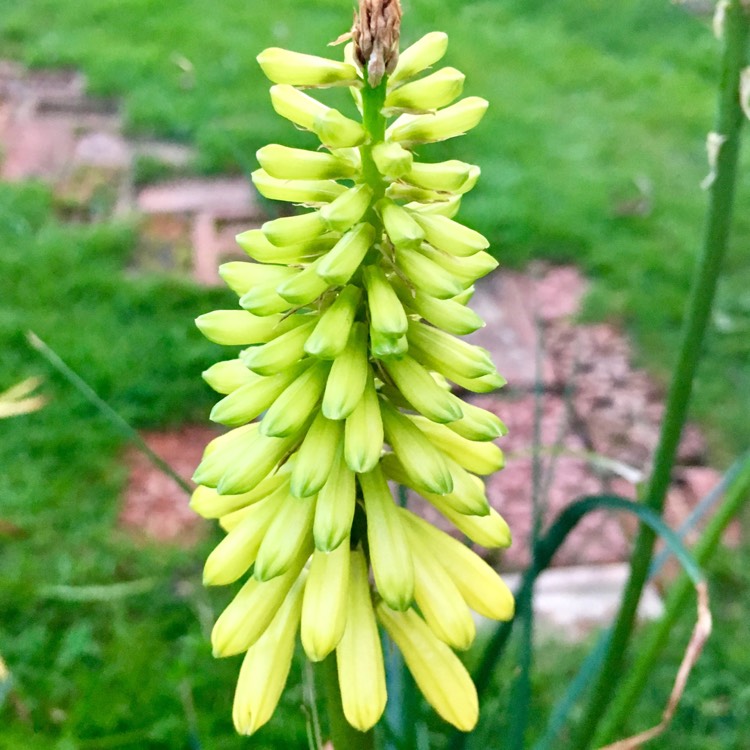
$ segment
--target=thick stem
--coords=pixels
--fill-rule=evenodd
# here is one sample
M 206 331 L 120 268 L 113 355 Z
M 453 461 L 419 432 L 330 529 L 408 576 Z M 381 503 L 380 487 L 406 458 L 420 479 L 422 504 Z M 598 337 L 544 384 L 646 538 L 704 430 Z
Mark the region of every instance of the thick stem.
M 707 326 L 729 234 L 735 188 L 741 126 L 744 118 L 740 102 L 740 73 L 747 60 L 747 44 L 750 15 L 742 0 L 731 0 L 726 10 L 725 25 L 725 47 L 722 64 L 716 132 L 722 140 L 715 166 L 715 178 L 711 186 L 707 222 L 702 251 L 691 291 L 677 363 L 674 369 L 652 473 L 645 504 L 658 513 L 662 512 L 682 429 L 685 421 L 693 383 Z M 631 559 L 631 571 L 602 670 L 591 692 L 591 699 L 573 745 L 578 750 L 588 748 L 621 677 L 626 649 L 632 633 L 638 605 L 652 559 L 655 536 L 651 530 L 641 527 Z
M 328 719 L 331 740 L 334 750 L 374 750 L 375 744 L 373 731 L 362 733 L 352 727 L 345 718 L 343 711 L 335 653 L 317 665 L 317 678 L 323 692 Z M 368 221 L 382 231 L 382 225 L 373 205 L 385 194 L 385 183 L 372 158 L 372 147 L 384 139 L 386 121 L 381 111 L 385 100 L 386 86 L 386 77 L 381 83 L 377 88 L 371 88 L 366 83 L 362 91 L 363 124 L 369 135 L 369 142 L 360 148 L 363 180 L 372 188 L 374 196 L 373 201 L 366 215 Z M 366 540 L 366 519 L 363 512 L 357 512 L 353 532 L 358 529 L 361 537 Z
M 352 727 L 347 721 L 343 712 L 338 677 L 338 673 L 335 654 L 331 654 L 324 660 L 316 665 L 316 677 L 324 698 L 328 719 L 330 739 L 334 750 L 374 750 L 374 732 L 371 730 L 365 733 L 360 732 Z

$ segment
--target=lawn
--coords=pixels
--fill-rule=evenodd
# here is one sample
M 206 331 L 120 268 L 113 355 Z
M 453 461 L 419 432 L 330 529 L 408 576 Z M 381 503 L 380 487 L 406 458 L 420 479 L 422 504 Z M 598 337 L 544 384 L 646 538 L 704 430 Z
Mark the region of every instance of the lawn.
M 45 374 L 50 405 L 36 415 L 0 422 L 0 519 L 13 526 L 0 531 L 0 653 L 13 671 L 17 691 L 0 709 L 0 749 L 307 747 L 301 687 L 287 692 L 280 716 L 252 742 L 235 739 L 228 714 L 236 660 L 214 661 L 205 634 L 224 598 L 200 587 L 200 563 L 212 540 L 188 551 L 137 544 L 114 528 L 124 476 L 119 458 L 123 442 L 110 425 L 41 362 L 25 343 L 25 330 L 38 332 L 127 419 L 140 428 L 205 420 L 212 398 L 197 374 L 220 353 L 193 329 L 191 318 L 230 299 L 223 292 L 198 289 L 185 280 L 129 272 L 134 230 L 126 225 L 63 226 L 55 219 L 49 194 L 41 185 L 0 186 L 0 390 L 30 374 Z M 503 263 L 516 265 L 538 258 L 578 262 L 594 281 L 586 315 L 620 321 L 633 335 L 643 361 L 662 377 L 668 371 L 702 224 L 705 133 L 711 128 L 717 46 L 705 24 L 664 1 L 627 0 L 615 5 L 597 0 L 514 0 L 474 2 L 415 0 L 406 5 L 406 42 L 435 27 L 452 33 L 448 61 L 468 74 L 467 93 L 485 95 L 492 105 L 484 125 L 467 138 L 436 151 L 477 161 L 484 167 L 482 185 L 466 202 L 465 218 L 490 236 Z M 197 172 L 252 171 L 255 149 L 267 141 L 306 142 L 273 115 L 254 56 L 272 43 L 318 53 L 348 25 L 349 4 L 332 0 L 222 3 L 89 0 L 29 0 L 4 7 L 0 17 L 0 55 L 36 65 L 72 65 L 86 71 L 93 92 L 122 97 L 128 128 L 133 134 L 167 136 L 197 145 Z M 738 642 L 750 604 L 747 553 L 725 555 L 714 568 L 718 627 L 672 731 L 652 747 L 744 748 L 750 745 L 750 661 Z M 745 245 L 750 233 L 750 214 L 742 209 L 697 390 L 695 414 L 710 427 L 717 460 L 724 461 L 750 444 L 750 276 Z M 681 651 L 679 638 L 632 723 L 634 730 L 655 721 Z M 561 662 L 558 651 L 542 653 L 538 717 L 580 654 Z M 502 683 L 496 711 L 488 711 L 482 731 L 497 731 L 502 718 Z M 746 157 L 738 206 L 747 206 L 750 168 Z

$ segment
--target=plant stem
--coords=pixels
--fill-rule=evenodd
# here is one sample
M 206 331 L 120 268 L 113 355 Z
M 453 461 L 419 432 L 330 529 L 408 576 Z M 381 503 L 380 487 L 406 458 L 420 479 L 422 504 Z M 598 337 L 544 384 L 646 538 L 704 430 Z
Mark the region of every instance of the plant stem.
M 29 331 L 26 336 L 29 344 L 37 351 L 72 385 L 92 404 L 151 461 L 153 465 L 172 480 L 190 496 L 195 488 L 174 470 L 170 465 L 154 452 L 137 431 L 118 413 L 96 393 L 88 383 L 77 373 L 48 345 L 34 333 Z
M 587 513 L 599 510 L 622 511 L 631 513 L 662 537 L 668 548 L 675 555 L 693 584 L 697 585 L 704 580 L 701 570 L 683 544 L 679 536 L 664 523 L 659 514 L 641 504 L 613 495 L 583 497 L 568 506 L 560 513 L 543 537 L 536 543 L 532 563 L 525 572 L 516 596 L 519 614 L 512 620 L 501 623 L 487 645 L 473 676 L 480 702 L 491 684 L 491 680 L 515 623 L 522 615 L 524 608 L 531 606 L 534 583 L 543 570 L 548 567 L 556 552 L 570 533 Z M 468 735 L 456 731 L 449 745 L 450 750 L 462 750 L 466 745 Z
M 721 74 L 716 132 L 723 140 L 716 159 L 714 180 L 711 185 L 707 221 L 702 250 L 691 290 L 678 358 L 673 374 L 649 487 L 644 501 L 647 506 L 658 513 L 662 512 L 687 411 L 702 345 L 728 240 L 734 198 L 741 126 L 744 118 L 739 95 L 741 70 L 746 65 L 748 32 L 750 15 L 742 0 L 731 0 L 726 10 L 724 34 L 725 42 Z M 652 530 L 641 527 L 631 559 L 631 571 L 603 666 L 591 693 L 591 699 L 572 746 L 579 750 L 588 748 L 621 677 L 626 649 L 632 633 L 638 605 L 652 559 L 655 536 Z
M 672 628 L 684 611 L 695 587 L 684 574 L 671 590 L 665 608 L 665 614 L 657 626 L 648 633 L 638 652 L 638 656 L 625 681 L 618 686 L 618 692 L 600 730 L 596 736 L 596 746 L 614 741 L 616 735 L 622 728 L 643 690 L 659 654 L 667 644 Z M 735 481 L 728 488 L 724 501 L 702 535 L 693 552 L 698 563 L 703 565 L 711 559 L 720 543 L 723 532 L 745 503 L 750 501 L 750 459 L 746 459 Z
M 335 652 L 316 665 L 317 676 L 323 692 L 328 720 L 330 739 L 334 750 L 373 750 L 375 746 L 374 730 L 363 733 L 353 728 L 344 717 Z M 386 121 L 381 111 L 385 100 L 386 90 L 386 76 L 375 89 L 366 84 L 361 91 L 362 96 L 363 124 L 369 136 L 369 142 L 360 147 L 360 152 L 364 181 L 373 191 L 373 201 L 366 215 L 368 221 L 378 229 L 382 225 L 373 204 L 385 194 L 385 183 L 373 160 L 372 153 L 373 145 L 383 140 L 385 131 Z
M 316 666 L 318 681 L 321 686 L 328 718 L 330 739 L 334 750 L 374 750 L 374 731 L 362 733 L 353 728 L 347 721 L 343 713 L 335 654 L 331 654 Z

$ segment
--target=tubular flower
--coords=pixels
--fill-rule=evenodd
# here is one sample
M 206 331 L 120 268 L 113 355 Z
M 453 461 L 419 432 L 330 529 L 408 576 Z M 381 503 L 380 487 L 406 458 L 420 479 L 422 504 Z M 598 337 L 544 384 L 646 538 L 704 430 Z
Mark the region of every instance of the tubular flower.
M 463 194 L 475 184 L 480 168 L 455 160 L 436 163 L 418 162 L 412 147 L 459 135 L 479 124 L 488 102 L 476 97 L 460 99 L 464 75 L 449 67 L 419 77 L 445 54 L 447 35 L 432 32 L 403 52 L 397 65 L 390 45 L 375 77 L 358 49 L 347 48 L 342 62 L 270 48 L 257 58 L 273 85 L 270 98 L 278 114 L 320 139 L 307 150 L 272 144 L 259 150 L 254 184 L 264 196 L 303 205 L 302 213 L 273 220 L 236 238 L 253 262 L 225 263 L 220 274 L 239 298 L 239 309 L 206 313 L 196 323 L 210 341 L 245 348 L 203 373 L 208 384 L 221 395 L 210 418 L 232 429 L 209 444 L 193 479 L 199 484 L 190 505 L 203 517 L 219 519 L 227 535 L 205 562 L 205 584 L 245 583 L 215 624 L 212 640 L 216 656 L 245 653 L 233 712 L 239 732 L 252 733 L 269 720 L 284 684 L 297 632 L 308 657 L 315 662 L 335 654 L 345 716 L 361 732 L 373 727 L 384 710 L 386 694 L 378 620 L 398 646 L 424 695 L 442 717 L 464 732 L 477 721 L 477 697 L 471 679 L 452 649 L 467 649 L 476 634 L 471 610 L 499 621 L 513 617 L 513 598 L 499 576 L 474 552 L 395 502 L 389 482 L 411 487 L 473 541 L 488 548 L 510 545 L 508 526 L 489 505 L 480 477 L 503 467 L 503 453 L 492 441 L 506 430 L 496 415 L 464 402 L 451 392 L 451 384 L 481 393 L 504 384 L 487 351 L 456 338 L 484 325 L 466 305 L 476 279 L 496 267 L 484 236 L 453 219 Z M 326 106 L 300 89 L 349 86 L 360 115 L 352 118 Z

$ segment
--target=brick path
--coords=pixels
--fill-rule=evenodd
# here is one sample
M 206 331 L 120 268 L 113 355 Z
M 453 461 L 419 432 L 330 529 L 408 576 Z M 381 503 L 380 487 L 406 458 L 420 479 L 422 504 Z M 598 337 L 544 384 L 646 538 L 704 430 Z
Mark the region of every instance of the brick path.
M 472 397 L 474 401 L 497 412 L 509 426 L 510 434 L 501 442 L 508 456 L 507 469 L 490 479 L 488 487 L 492 504 L 506 516 L 515 533 L 515 543 L 499 562 L 505 569 L 519 569 L 528 562 L 527 540 L 531 524 L 534 414 L 539 411 L 544 480 L 537 499 L 545 519 L 553 518 L 571 500 L 584 494 L 613 491 L 633 497 L 633 481 L 644 476 L 658 435 L 663 393 L 645 373 L 632 367 L 630 349 L 624 336 L 609 325 L 580 325 L 573 322 L 587 285 L 576 269 L 538 266 L 524 274 L 501 271 L 479 284 L 473 306 L 487 321 L 487 326 L 471 338 L 491 351 L 510 385 L 499 394 Z M 203 179 L 184 177 L 145 186 L 134 185 L 135 164 L 145 157 L 176 175 L 189 171 L 193 151 L 181 144 L 126 139 L 115 102 L 87 97 L 84 78 L 73 71 L 33 72 L 0 60 L 0 180 L 40 178 L 51 184 L 61 215 L 94 220 L 136 212 L 141 218 L 141 243 L 137 262 L 142 269 L 190 273 L 201 284 L 218 284 L 217 265 L 228 257 L 242 257 L 233 243 L 235 233 L 261 223 L 265 216 L 252 188 L 244 178 Z M 196 519 L 187 509 L 183 492 L 131 453 L 132 482 L 125 499 L 121 522 L 155 538 L 189 541 L 196 534 Z M 565 544 L 555 561 L 559 565 L 601 564 L 625 560 L 633 527 L 621 518 L 603 514 L 587 518 Z M 677 524 L 718 479 L 717 473 L 705 465 L 706 449 L 700 431 L 689 426 L 682 441 L 679 464 L 669 496 L 668 518 Z M 176 433 L 152 433 L 145 436 L 161 455 L 188 476 L 211 432 L 209 428 L 186 428 Z

